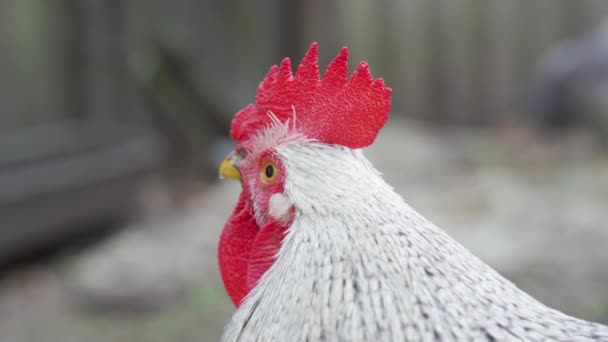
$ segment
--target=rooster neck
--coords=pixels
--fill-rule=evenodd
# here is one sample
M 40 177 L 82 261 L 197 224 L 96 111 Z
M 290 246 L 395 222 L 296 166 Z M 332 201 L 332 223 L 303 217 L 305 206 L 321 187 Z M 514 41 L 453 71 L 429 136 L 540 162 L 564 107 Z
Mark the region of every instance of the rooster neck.
M 542 305 L 502 277 L 406 204 L 382 179 L 360 152 L 320 147 L 299 146 L 279 150 L 290 174 L 285 190 L 299 209 L 274 263 L 247 298 L 225 330 L 224 341 L 244 340 L 295 341 L 315 340 L 384 341 L 419 340 L 472 340 L 533 339 L 567 340 L 597 336 L 608 340 L 608 330 L 598 325 L 572 318 Z

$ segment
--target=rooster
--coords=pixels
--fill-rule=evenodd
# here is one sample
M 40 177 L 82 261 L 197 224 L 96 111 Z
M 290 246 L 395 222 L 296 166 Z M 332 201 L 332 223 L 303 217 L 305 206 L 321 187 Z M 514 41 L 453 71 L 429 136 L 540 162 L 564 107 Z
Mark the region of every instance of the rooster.
M 542 304 L 515 286 L 414 210 L 386 183 L 360 150 L 372 144 L 389 115 L 391 91 L 381 79 L 373 79 L 367 63 L 361 63 L 348 79 L 348 50 L 344 47 L 320 78 L 317 44 L 313 43 L 293 76 L 289 59 L 284 59 L 279 67 L 273 66 L 258 88 L 255 101 L 236 114 L 230 128 L 236 147 L 220 165 L 220 177 L 241 181 L 242 191 L 235 209 L 222 231 L 218 251 L 220 270 L 227 292 L 238 309 L 224 331 L 223 341 L 495 341 L 503 340 L 548 341 L 608 341 L 608 327 L 571 317 Z

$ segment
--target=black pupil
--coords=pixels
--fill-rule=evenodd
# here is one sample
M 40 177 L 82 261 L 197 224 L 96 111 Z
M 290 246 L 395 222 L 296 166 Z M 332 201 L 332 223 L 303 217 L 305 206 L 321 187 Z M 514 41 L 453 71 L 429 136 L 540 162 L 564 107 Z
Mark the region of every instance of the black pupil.
M 274 167 L 271 165 L 267 165 L 265 169 L 265 176 L 268 178 L 272 178 L 274 175 Z

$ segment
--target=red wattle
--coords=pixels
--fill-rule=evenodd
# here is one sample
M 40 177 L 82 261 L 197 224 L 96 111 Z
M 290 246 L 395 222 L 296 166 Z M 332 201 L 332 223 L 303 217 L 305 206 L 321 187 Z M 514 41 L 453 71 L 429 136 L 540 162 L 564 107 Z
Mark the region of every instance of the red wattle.
M 235 306 L 239 306 L 245 296 L 254 288 L 261 277 L 270 267 L 274 263 L 275 257 L 278 252 L 287 227 L 273 221 L 260 228 L 255 221 L 249 195 L 245 187 L 241 194 L 237 205 L 231 217 L 224 227 L 220 239 L 218 251 L 218 256 L 221 275 L 226 289 Z
M 244 188 L 239 198 L 238 203 L 229 220 L 225 225 L 220 237 L 218 253 L 220 272 L 227 292 L 234 304 L 238 307 L 243 299 L 248 293 L 250 289 L 247 286 L 247 267 L 252 247 L 259 229 L 253 215 L 253 209 L 249 200 L 249 196 Z

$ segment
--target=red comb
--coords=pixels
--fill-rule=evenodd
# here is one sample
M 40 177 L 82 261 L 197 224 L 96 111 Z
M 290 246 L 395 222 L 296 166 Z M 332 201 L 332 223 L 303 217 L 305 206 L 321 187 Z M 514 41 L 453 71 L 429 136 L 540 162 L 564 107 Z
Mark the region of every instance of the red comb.
M 271 67 L 266 77 L 259 85 L 254 104 L 250 104 L 235 115 L 231 125 L 231 137 L 238 142 L 244 141 L 272 122 L 268 114 L 270 111 L 282 122 L 292 118 L 295 110 L 296 122 L 296 130 L 309 138 L 330 144 L 339 144 L 353 149 L 365 147 L 372 144 L 379 131 L 386 122 L 390 108 L 391 89 L 386 86 L 381 78 L 374 80 L 366 62 L 361 62 L 349 80 L 348 77 L 348 50 L 345 46 L 339 54 L 329 65 L 322 80 L 319 73 L 317 43 L 313 43 L 298 68 L 295 77 L 292 73 L 290 60 L 286 58 L 282 61 L 280 67 L 275 66 Z

